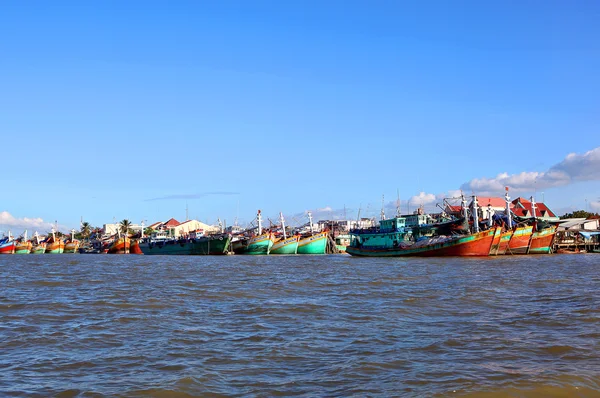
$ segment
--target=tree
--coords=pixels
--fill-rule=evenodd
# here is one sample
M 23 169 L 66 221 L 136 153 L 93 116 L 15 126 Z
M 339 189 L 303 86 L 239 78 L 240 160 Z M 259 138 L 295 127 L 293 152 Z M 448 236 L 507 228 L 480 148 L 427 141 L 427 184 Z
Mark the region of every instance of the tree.
M 155 230 L 149 227 L 148 227 L 144 229 L 144 235 L 150 236 L 154 231 Z
M 126 234 L 128 233 L 130 228 L 132 224 L 129 220 L 125 219 L 124 219 L 119 223 L 120 227 L 121 233 Z
M 584 210 L 578 210 L 571 213 L 567 213 L 560 217 L 560 219 L 575 218 L 584 218 L 597 217 L 600 215 L 597 213 L 591 213 Z
M 82 235 L 83 238 L 87 238 L 90 236 L 92 229 L 92 227 L 90 223 L 88 222 L 82 222 L 80 231 Z

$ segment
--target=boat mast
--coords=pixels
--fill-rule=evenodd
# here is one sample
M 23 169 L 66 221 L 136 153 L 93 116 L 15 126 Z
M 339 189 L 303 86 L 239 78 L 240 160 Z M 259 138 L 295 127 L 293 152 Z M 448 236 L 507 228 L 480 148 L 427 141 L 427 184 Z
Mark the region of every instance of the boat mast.
M 39 245 L 40 243 L 38 232 L 36 231 L 34 235 L 36 239 L 36 244 Z
M 26 242 L 27 240 L 28 231 L 26 229 L 23 235 L 23 241 Z
M 464 220 L 468 222 L 468 221 L 467 202 L 463 194 L 461 192 L 461 207 L 462 213 Z
M 315 233 L 314 232 L 312 218 L 312 214 L 309 210 L 308 212 L 309 224 L 311 234 Z
M 144 238 L 144 220 L 142 220 L 141 223 L 141 237 L 139 238 Z
M 71 232 L 71 242 L 73 242 L 75 240 L 74 236 L 75 232 L 75 229 L 72 229 Z
M 512 229 L 512 216 L 510 208 L 510 198 L 508 194 L 508 187 L 505 187 L 505 201 L 506 207 L 505 211 L 507 218 L 507 222 L 509 230 L 510 229 Z
M 223 233 L 224 231 L 223 223 L 220 219 L 219 217 L 218 220 L 218 224 L 220 231 L 220 233 Z
M 57 241 L 56 240 L 55 234 L 55 230 L 53 226 L 51 230 L 51 231 L 53 238 L 53 242 Z
M 261 235 L 262 233 L 262 221 L 261 210 L 258 210 L 257 214 L 258 230 L 258 235 Z
M 474 228 L 474 232 L 477 233 L 479 232 L 478 215 L 478 211 L 477 206 L 478 208 L 477 198 L 474 194 L 472 197 L 473 199 L 472 204 L 473 208 L 472 212 L 473 218 Z
M 536 205 L 535 200 L 533 196 L 530 197 L 531 202 L 532 212 L 532 216 L 535 220 L 536 216 L 537 218 L 536 213 Z
M 382 206 L 380 215 L 381 219 L 381 220 L 385 220 L 385 212 L 384 208 L 385 204 L 384 199 L 384 195 L 382 195 Z
M 286 235 L 285 222 L 282 212 L 280 212 L 280 219 L 282 227 L 284 240 L 288 237 Z
M 400 217 L 401 216 L 400 201 L 399 188 L 397 191 L 397 200 L 396 213 L 396 217 Z
M 487 207 L 488 221 L 488 227 L 491 228 L 493 224 L 492 213 L 491 205 L 489 202 Z

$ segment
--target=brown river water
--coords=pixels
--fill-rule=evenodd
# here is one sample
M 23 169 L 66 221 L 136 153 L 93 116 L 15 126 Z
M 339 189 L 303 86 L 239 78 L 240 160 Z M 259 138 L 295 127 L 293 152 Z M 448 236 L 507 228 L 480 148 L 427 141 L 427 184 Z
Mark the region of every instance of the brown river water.
M 10 255 L 0 257 L 0 396 L 119 397 L 268 396 L 375 396 L 600 397 L 600 254 L 481 258 L 402 259 L 353 258 L 346 255 L 316 256 L 268 256 L 176 257 L 121 255 Z

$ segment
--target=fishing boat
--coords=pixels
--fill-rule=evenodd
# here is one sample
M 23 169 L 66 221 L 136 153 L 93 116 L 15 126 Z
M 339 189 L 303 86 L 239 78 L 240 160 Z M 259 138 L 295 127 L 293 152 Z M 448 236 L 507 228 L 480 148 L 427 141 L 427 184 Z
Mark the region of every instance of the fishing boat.
M 348 245 L 349 245 L 351 240 L 351 236 L 348 234 L 338 234 L 334 239 L 337 251 L 340 253 L 346 253 L 346 249 Z
M 53 227 L 51 230 L 51 235 L 46 240 L 46 248 L 45 253 L 60 254 L 64 252 L 65 244 L 62 239 L 56 237 L 56 231 Z
M 197 231 L 193 232 L 188 236 L 179 238 L 172 237 L 163 231 L 158 231 L 153 233 L 150 237 L 140 240 L 139 245 L 140 252 L 145 255 L 222 255 L 228 253 L 231 240 L 231 234 L 222 233 L 204 236 Z
M 500 231 L 499 242 L 493 242 L 492 247 L 490 251 L 490 255 L 504 255 L 509 247 L 509 243 L 512 237 L 513 233 L 513 225 L 512 214 L 510 206 L 511 205 L 510 198 L 508 194 L 508 187 L 506 187 L 505 198 L 504 196 L 505 204 L 505 211 L 503 216 L 499 216 L 498 218 L 501 226 Z M 488 209 L 488 216 L 490 212 Z
M 386 220 L 381 220 L 379 228 L 371 228 L 367 231 L 359 230 L 351 231 L 352 242 L 346 249 L 347 253 L 356 256 L 373 256 L 380 257 L 403 256 L 488 256 L 493 241 L 499 227 L 494 227 L 481 231 L 479 225 L 477 210 L 477 197 L 473 196 L 473 204 L 471 213 L 473 221 L 473 231 L 469 231 L 467 222 L 468 216 L 466 202 L 463 195 L 461 203 L 463 217 L 459 219 L 453 219 L 432 224 L 428 223 L 424 224 L 418 219 L 407 224 L 407 218 L 399 216 Z
M 13 254 L 15 251 L 15 242 L 12 236 L 10 231 L 8 231 L 8 236 L 3 237 L 5 238 L 0 239 L 0 254 Z
M 271 248 L 269 254 L 297 254 L 299 236 L 295 235 L 288 237 L 287 234 L 285 224 L 285 220 L 282 213 L 280 211 L 280 219 L 282 232 L 282 236 L 276 239 Z
M 30 254 L 33 245 L 32 244 L 27 238 L 27 231 L 26 229 L 22 236 L 17 239 L 15 243 L 15 254 Z
M 47 245 L 45 240 L 41 240 L 39 236 L 37 230 L 34 234 L 34 240 L 32 243 L 32 247 L 30 253 L 33 254 L 44 254 L 46 251 L 46 247 Z
M 237 254 L 262 255 L 268 255 L 275 241 L 275 234 L 270 231 L 263 231 L 261 210 L 258 210 L 256 219 L 258 224 L 257 228 L 250 231 L 247 236 L 248 231 L 239 235 L 235 236 L 232 242 L 232 250 Z
M 110 244 L 107 252 L 110 254 L 129 254 L 130 250 L 131 240 L 127 235 L 121 236 L 120 231 L 118 231 L 118 235 Z
M 513 230 L 511 229 L 507 229 L 509 230 L 503 230 L 503 232 L 501 232 L 500 238 L 500 242 L 498 246 L 498 249 L 493 253 L 489 253 L 492 255 L 504 255 L 509 247 L 509 243 L 511 239 L 513 234 Z
M 495 228 L 495 231 L 490 248 L 489 255 L 496 255 L 499 249 L 501 241 L 502 233 L 502 228 Z M 490 228 L 493 225 L 489 225 Z
M 513 227 L 513 233 L 508 243 L 508 247 L 504 254 L 527 254 L 532 233 L 533 233 L 533 226 L 531 225 L 518 224 Z
M 76 239 L 75 238 L 75 231 L 76 230 L 72 229 L 70 238 L 65 242 L 64 253 L 79 253 L 78 250 L 80 245 L 80 241 Z
M 532 214 L 533 218 L 533 227 L 534 227 L 528 249 L 527 254 L 547 254 L 551 253 L 558 225 L 545 222 L 537 218 L 535 198 L 531 197 Z
M 298 247 L 297 254 L 324 254 L 326 253 L 328 237 L 328 231 L 318 232 L 320 233 L 314 233 L 314 228 L 312 220 L 312 213 L 308 211 L 310 234 L 305 236 L 301 236 L 298 242 Z

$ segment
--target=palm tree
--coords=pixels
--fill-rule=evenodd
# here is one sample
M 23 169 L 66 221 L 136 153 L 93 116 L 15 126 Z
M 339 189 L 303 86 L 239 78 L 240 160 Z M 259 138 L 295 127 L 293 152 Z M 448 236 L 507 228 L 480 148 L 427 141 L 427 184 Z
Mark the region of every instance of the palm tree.
M 83 237 L 83 238 L 87 238 L 90 236 L 92 228 L 90 223 L 88 222 L 82 222 L 80 231 Z
M 120 223 L 120 227 L 121 233 L 126 234 L 127 234 L 132 224 L 129 220 L 125 219 L 123 219 Z

